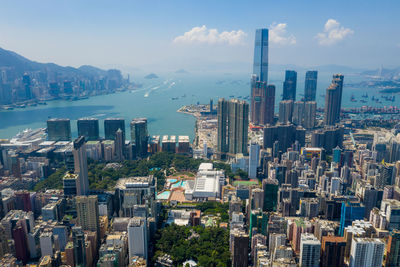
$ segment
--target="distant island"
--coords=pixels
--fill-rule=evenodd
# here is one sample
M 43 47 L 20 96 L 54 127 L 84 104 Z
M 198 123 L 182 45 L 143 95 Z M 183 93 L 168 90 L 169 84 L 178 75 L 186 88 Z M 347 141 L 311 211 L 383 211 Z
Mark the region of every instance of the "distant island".
M 189 72 L 184 69 L 180 69 L 178 70 L 174 73 L 184 74 L 188 74 Z
M 160 77 L 155 74 L 155 73 L 151 73 L 147 75 L 143 78 L 148 79 L 156 79 Z
M 386 93 L 390 94 L 395 93 L 399 93 L 400 91 L 400 87 L 395 87 L 397 88 L 388 88 L 381 90 L 380 89 L 380 93 Z
M 389 94 L 398 93 L 400 92 L 400 80 L 391 80 L 371 79 L 373 80 L 363 81 L 358 83 L 350 84 L 346 84 L 350 87 L 361 87 L 374 89 L 378 89 L 380 93 L 385 93 Z

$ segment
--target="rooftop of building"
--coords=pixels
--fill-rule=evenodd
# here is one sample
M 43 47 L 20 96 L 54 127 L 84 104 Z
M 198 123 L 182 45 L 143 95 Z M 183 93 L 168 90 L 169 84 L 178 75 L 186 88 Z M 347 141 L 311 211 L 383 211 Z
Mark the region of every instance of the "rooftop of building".
M 376 238 L 362 237 L 354 237 L 353 240 L 359 243 L 374 243 L 385 244 L 380 238 Z
M 129 222 L 128 227 L 136 227 L 143 226 L 146 220 L 146 218 L 142 217 L 133 217 L 131 218 L 130 218 Z
M 320 241 L 313 235 L 315 234 L 307 233 L 302 233 L 301 236 L 301 242 L 307 242 L 309 244 L 320 244 Z
M 63 177 L 64 180 L 71 179 L 78 179 L 79 175 L 80 174 L 76 174 L 72 172 L 66 172 L 64 176 Z
M 178 142 L 189 142 L 189 136 L 178 136 Z
M 78 121 L 98 121 L 98 118 L 89 117 L 86 117 L 78 119 Z
M 46 121 L 50 122 L 57 121 L 63 121 L 68 122 L 71 120 L 67 118 L 51 118 Z
M 146 187 L 150 186 L 154 184 L 154 179 L 153 175 L 148 175 L 150 176 L 132 177 L 122 178 L 117 181 L 115 188 L 117 188 L 121 190 L 129 189 L 130 188 L 137 188 Z
M 124 121 L 124 118 L 107 118 L 103 120 L 106 121 L 122 121 L 120 120 Z
M 98 141 L 88 141 L 87 140 L 86 145 L 98 145 L 102 142 Z
M 114 145 L 114 140 L 104 140 L 103 139 L 102 144 L 107 145 Z

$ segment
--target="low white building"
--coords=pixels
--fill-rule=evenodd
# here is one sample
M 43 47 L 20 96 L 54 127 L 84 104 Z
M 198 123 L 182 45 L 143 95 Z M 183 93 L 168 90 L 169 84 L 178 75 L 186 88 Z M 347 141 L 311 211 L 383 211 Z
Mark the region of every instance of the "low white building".
M 225 184 L 225 176 L 223 171 L 219 170 L 215 170 L 212 163 L 202 163 L 199 167 L 196 178 L 194 183 L 193 192 L 187 191 L 192 193 L 192 198 L 195 199 L 220 198 L 222 186 Z

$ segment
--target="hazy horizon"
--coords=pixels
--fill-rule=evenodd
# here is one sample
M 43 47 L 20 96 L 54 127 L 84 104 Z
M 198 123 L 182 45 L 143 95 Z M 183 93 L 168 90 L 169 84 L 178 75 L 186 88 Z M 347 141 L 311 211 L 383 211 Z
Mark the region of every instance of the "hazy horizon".
M 400 3 L 396 1 L 377 2 L 373 1 L 336 1 L 334 6 L 318 1 L 305 2 L 289 1 L 284 4 L 271 1 L 251 1 L 247 2 L 227 1 L 204 1 L 200 3 L 187 1 L 156 1 L 151 3 L 135 1 L 124 2 L 120 1 L 32 1 L 22 0 L 2 3 L 0 14 L 0 47 L 13 51 L 29 59 L 40 62 L 50 62 L 65 66 L 91 65 L 102 68 L 133 69 L 143 69 L 150 71 L 209 68 L 227 65 L 239 65 L 239 69 L 251 70 L 255 29 L 267 27 L 270 31 L 270 65 L 320 66 L 327 65 L 340 65 L 354 68 L 373 69 L 383 66 L 389 68 L 398 66 L 398 58 L 392 55 L 400 55 L 400 36 L 397 26 L 394 22 L 400 8 Z

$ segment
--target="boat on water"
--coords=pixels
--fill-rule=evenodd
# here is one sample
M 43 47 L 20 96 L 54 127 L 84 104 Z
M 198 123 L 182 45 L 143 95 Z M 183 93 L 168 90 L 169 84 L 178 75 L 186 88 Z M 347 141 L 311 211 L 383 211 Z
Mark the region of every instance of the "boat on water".
M 357 101 L 354 96 L 354 95 L 353 93 L 350 99 L 351 102 L 357 102 Z
M 178 100 L 180 98 L 176 97 L 172 97 L 171 100 Z
M 361 96 L 364 98 L 368 98 L 368 94 L 367 93 Z

